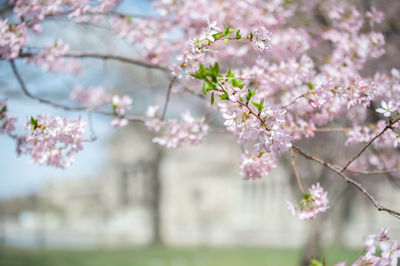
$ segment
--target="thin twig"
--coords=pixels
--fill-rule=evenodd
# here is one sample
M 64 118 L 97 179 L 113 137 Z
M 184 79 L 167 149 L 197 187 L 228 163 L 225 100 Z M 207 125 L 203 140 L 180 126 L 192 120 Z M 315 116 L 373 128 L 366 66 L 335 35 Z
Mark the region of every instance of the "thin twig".
M 367 171 L 351 169 L 346 169 L 346 171 L 357 174 L 370 175 L 386 174 L 400 171 L 400 169 L 396 168 L 397 169 L 391 169 L 375 170 Z
M 170 97 L 173 85 L 176 79 L 175 75 L 171 80 L 168 87 L 167 93 L 165 98 L 165 102 L 163 108 L 161 118 L 161 120 L 164 120 L 166 113 L 169 102 Z
M 346 182 L 351 184 L 353 185 L 369 198 L 369 199 L 374 205 L 377 209 L 379 211 L 384 211 L 390 214 L 399 219 L 400 219 L 400 212 L 387 208 L 381 205 L 361 184 L 344 174 L 342 170 L 327 162 L 326 162 L 319 158 L 315 156 L 310 155 L 306 153 L 297 147 L 293 145 L 292 150 L 298 153 L 304 157 L 308 159 L 316 162 L 328 168 L 342 177 Z
M 122 56 L 117 55 L 100 53 L 90 52 L 82 52 L 78 53 L 68 53 L 62 56 L 65 56 L 63 57 L 80 58 L 94 58 L 106 60 L 113 60 L 122 62 L 139 66 L 146 68 L 153 69 L 157 69 L 166 72 L 170 72 L 168 68 L 159 65 L 153 64 L 138 60 Z M 19 58 L 30 57 L 34 56 L 36 54 L 34 53 L 22 53 L 19 57 Z
M 295 175 L 298 186 L 303 195 L 305 195 L 305 192 L 303 187 L 301 181 L 298 171 L 296 167 L 295 160 L 295 155 L 293 149 L 291 149 L 291 163 L 293 171 Z
M 11 67 L 16 78 L 23 92 L 27 97 L 40 103 L 46 104 L 56 108 L 62 109 L 68 111 L 90 111 L 91 112 L 109 116 L 117 116 L 114 113 L 100 110 L 92 109 L 94 108 L 84 106 L 76 107 L 69 106 L 52 102 L 52 101 L 33 95 L 27 88 L 13 60 L 11 60 L 10 63 Z M 128 120 L 132 122 L 144 122 L 144 119 L 139 117 L 124 117 Z
M 392 127 L 392 125 L 399 121 L 400 119 L 400 118 L 398 118 L 396 119 L 388 124 L 389 125 L 386 125 L 384 129 L 374 137 L 361 149 L 359 153 L 358 153 L 349 161 L 348 162 L 341 170 L 341 172 L 342 172 L 347 169 L 347 167 L 359 157 L 368 147 L 370 145 L 378 138 L 385 133 L 388 129 Z
M 289 103 L 281 107 L 285 109 L 286 109 L 291 105 L 293 104 L 298 100 L 308 95 L 309 93 L 310 95 L 310 91 L 307 91 L 307 92 L 298 96 Z
M 16 67 L 15 63 L 12 59 L 10 62 L 14 74 L 21 88 L 25 95 L 34 100 L 38 102 L 47 104 L 60 109 L 78 111 L 84 111 L 88 108 L 84 107 L 73 107 L 60 104 L 35 96 L 29 92 L 19 72 Z
M 346 132 L 352 129 L 350 128 L 317 128 L 313 131 L 316 132 Z

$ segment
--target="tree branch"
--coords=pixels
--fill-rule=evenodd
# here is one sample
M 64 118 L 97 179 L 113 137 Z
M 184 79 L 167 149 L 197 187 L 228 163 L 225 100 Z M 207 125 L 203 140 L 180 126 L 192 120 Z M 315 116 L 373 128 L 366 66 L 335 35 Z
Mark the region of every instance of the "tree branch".
M 400 118 L 398 118 L 394 120 L 387 125 L 386 126 L 383 130 L 370 140 L 360 151 L 360 152 L 355 155 L 341 170 L 341 172 L 345 171 L 349 165 L 359 157 L 368 147 L 369 146 L 378 138 L 385 133 L 388 129 L 392 127 L 392 125 L 399 121 L 400 119 Z
M 374 204 L 378 211 L 384 211 L 390 214 L 399 219 L 400 219 L 400 212 L 387 208 L 381 205 L 361 184 L 344 174 L 342 170 L 339 168 L 315 156 L 310 155 L 306 153 L 297 147 L 293 145 L 292 150 L 298 153 L 304 157 L 308 159 L 316 162 L 328 168 L 343 178 L 346 182 L 351 184 L 353 185 L 358 189 L 365 195 L 367 196 L 370 201 Z
M 161 119 L 162 120 L 164 120 L 166 113 L 170 97 L 172 88 L 174 83 L 176 79 L 175 75 L 171 80 L 169 84 L 166 96 L 165 101 L 162 112 Z
M 305 192 L 303 186 L 302 186 L 300 177 L 298 171 L 296 167 L 295 160 L 295 155 L 292 147 L 291 152 L 291 163 L 293 170 L 293 171 L 295 175 L 298 186 L 303 195 L 305 195 Z
M 122 56 L 109 54 L 90 52 L 83 52 L 79 53 L 75 52 L 77 53 L 68 53 L 63 56 L 64 57 L 79 58 L 93 58 L 107 60 L 113 60 L 135 65 L 151 69 L 157 69 L 166 72 L 170 72 L 168 68 L 159 65 L 146 63 L 146 62 Z M 22 53 L 18 58 L 31 57 L 37 54 L 34 53 Z
M 56 108 L 62 109 L 68 111 L 83 111 L 92 112 L 104 115 L 113 116 L 117 116 L 113 113 L 95 109 L 96 108 L 90 107 L 86 107 L 82 106 L 78 107 L 74 107 L 66 105 L 55 103 L 49 100 L 33 95 L 27 88 L 13 60 L 11 60 L 10 63 L 13 72 L 23 92 L 27 97 L 40 103 L 46 104 Z M 134 117 L 124 117 L 127 119 L 132 122 L 144 122 L 144 118 Z

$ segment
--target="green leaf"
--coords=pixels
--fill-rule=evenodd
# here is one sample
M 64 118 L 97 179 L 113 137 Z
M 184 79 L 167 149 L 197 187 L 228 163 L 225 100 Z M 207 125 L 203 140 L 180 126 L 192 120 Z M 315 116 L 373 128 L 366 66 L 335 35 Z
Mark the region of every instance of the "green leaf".
M 304 194 L 304 195 L 303 199 L 306 200 L 307 200 L 311 199 L 311 195 L 308 193 Z
M 203 75 L 202 75 L 199 73 L 191 73 L 190 75 L 195 78 L 198 79 L 202 79 L 200 80 L 204 79 Z
M 210 91 L 215 90 L 216 86 L 216 84 L 212 82 L 207 81 L 205 82 L 204 83 L 202 89 L 204 95 L 206 95 L 208 91 Z
M 242 37 L 241 33 L 240 32 L 240 28 L 236 33 L 236 39 L 241 39 Z
M 203 95 L 206 95 L 208 90 L 207 89 L 208 87 L 206 82 L 204 82 L 202 88 Z
M 314 90 L 314 86 L 311 82 L 307 82 L 309 83 L 307 84 L 310 90 Z
M 234 32 L 235 30 L 228 26 L 226 26 L 224 30 L 223 35 L 226 36 Z
M 253 92 L 249 89 L 248 88 L 248 93 L 245 95 L 247 100 L 247 101 L 251 101 L 249 100 L 255 95 L 257 88 L 255 88 Z
M 0 113 L 7 112 L 7 107 L 8 106 L 4 105 L 0 112 Z
M 203 80 L 205 80 L 207 75 L 207 70 L 201 63 L 199 66 L 199 71 L 196 73 L 191 73 L 190 75 L 194 77 L 195 78 Z
M 231 40 L 226 38 L 224 40 L 225 43 L 229 43 Z
M 327 266 L 327 264 L 325 260 L 325 258 L 320 259 L 322 260 L 312 259 L 311 262 L 310 266 Z
M 231 82 L 232 86 L 237 87 L 241 89 L 243 88 L 245 84 L 241 82 L 242 81 L 237 79 L 233 78 L 235 79 L 231 79 Z
M 31 115 L 31 121 L 30 119 L 32 126 L 33 124 L 33 128 L 35 131 L 38 127 L 38 119 L 34 119 Z
M 221 100 L 227 100 L 229 98 L 227 93 L 222 93 L 224 94 L 217 95 L 219 96 Z
M 206 76 L 207 70 L 202 64 L 199 64 L 199 72 L 197 72 L 201 75 Z
M 214 92 L 212 92 L 211 97 L 211 105 L 215 104 L 214 103 Z
M 234 78 L 235 77 L 234 73 L 231 72 L 231 68 L 229 67 L 226 77 L 229 78 Z
M 215 40 L 219 39 L 222 35 L 224 33 L 219 32 L 221 33 L 216 33 L 211 36 L 213 36 Z
M 263 99 L 259 102 L 261 103 L 252 102 L 252 104 L 256 107 L 259 112 L 261 112 L 263 110 L 264 106 L 263 107 L 264 101 L 264 99 Z
M 209 73 L 216 77 L 218 74 L 219 76 L 219 66 L 217 62 L 216 61 L 214 65 L 210 67 L 210 69 Z

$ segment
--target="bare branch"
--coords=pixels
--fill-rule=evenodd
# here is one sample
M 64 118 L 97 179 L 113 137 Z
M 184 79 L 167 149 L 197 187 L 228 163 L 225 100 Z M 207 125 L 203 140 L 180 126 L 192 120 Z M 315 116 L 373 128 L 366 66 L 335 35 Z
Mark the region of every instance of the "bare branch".
M 298 100 L 305 97 L 309 94 L 311 93 L 311 91 L 307 91 L 307 92 L 298 96 L 289 103 L 281 107 L 285 109 L 286 109 L 293 104 Z
M 171 80 L 169 84 L 166 96 L 165 101 L 162 112 L 161 119 L 162 120 L 164 120 L 166 113 L 170 97 L 172 88 L 174 83 L 176 79 L 175 75 Z
M 295 155 L 292 147 L 291 152 L 291 163 L 293 170 L 293 171 L 295 175 L 298 186 L 303 195 L 305 194 L 305 192 L 303 186 L 302 186 L 300 177 L 298 171 L 296 167 L 295 160 Z
M 68 53 L 64 55 L 64 57 L 79 58 L 93 58 L 105 60 L 113 60 L 135 65 L 151 69 L 157 69 L 166 72 L 170 72 L 168 68 L 159 65 L 146 63 L 146 62 L 126 57 L 122 56 L 109 54 L 90 52 L 82 52 L 80 53 Z M 30 57 L 34 56 L 36 54 L 34 53 L 22 53 L 19 57 L 19 58 Z
M 379 211 L 384 211 L 390 214 L 399 219 L 400 219 L 400 212 L 387 208 L 381 205 L 361 184 L 344 174 L 343 171 L 338 168 L 338 167 L 326 162 L 319 158 L 315 156 L 310 155 L 306 153 L 297 147 L 293 146 L 292 150 L 298 153 L 304 157 L 308 159 L 316 162 L 328 168 L 339 175 L 340 176 L 348 183 L 352 184 L 353 185 L 369 198 L 369 199 L 374 205 L 377 209 Z
M 357 174 L 370 175 L 387 174 L 397 172 L 399 172 L 400 170 L 399 168 L 395 168 L 397 169 L 391 169 L 375 170 L 367 171 L 351 169 L 346 169 L 346 171 Z
M 388 129 L 392 127 L 392 125 L 399 121 L 400 119 L 400 118 L 397 118 L 389 123 L 383 130 L 374 137 L 361 149 L 359 153 L 358 153 L 341 169 L 341 173 L 342 172 L 347 169 L 347 167 L 361 155 L 368 147 L 369 146 L 378 138 L 385 133 Z
M 46 104 L 56 108 L 62 109 L 68 111 L 87 111 L 109 116 L 117 116 L 117 115 L 111 112 L 104 111 L 95 109 L 96 108 L 80 106 L 81 107 L 74 107 L 66 105 L 55 103 L 49 100 L 33 95 L 27 88 L 13 60 L 11 60 L 10 63 L 14 74 L 23 92 L 27 97 L 40 103 Z M 132 122 L 144 122 L 144 118 L 134 117 L 124 117 L 127 119 Z

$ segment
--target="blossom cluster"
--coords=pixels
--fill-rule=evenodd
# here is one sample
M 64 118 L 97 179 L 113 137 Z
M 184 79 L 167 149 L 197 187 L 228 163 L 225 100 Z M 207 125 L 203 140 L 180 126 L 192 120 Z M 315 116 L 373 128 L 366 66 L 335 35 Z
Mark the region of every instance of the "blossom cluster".
M 91 107 L 95 107 L 103 105 L 111 101 L 111 97 L 104 88 L 100 86 L 90 87 L 86 89 L 82 88 L 84 87 L 79 85 L 74 87 L 70 94 L 70 98 L 84 105 L 85 106 Z
M 21 49 L 23 48 L 27 41 L 28 35 L 28 29 L 24 23 L 14 25 L 9 23 L 7 19 L 4 20 L 0 17 L 0 58 L 8 59 L 9 60 L 14 59 L 18 57 Z
M 43 71 L 52 71 L 68 73 L 78 75 L 82 73 L 83 69 L 82 65 L 77 60 L 73 59 L 69 59 L 67 60 L 64 56 L 69 52 L 69 46 L 61 40 L 56 40 L 54 44 L 50 46 L 46 47 L 40 52 L 27 59 L 28 62 L 32 62 L 42 67 Z
M 255 179 L 260 178 L 268 174 L 271 170 L 271 168 L 276 168 L 276 159 L 273 153 L 268 153 L 264 152 L 252 154 L 247 151 L 245 151 L 241 156 L 242 161 L 240 167 L 242 170 L 241 174 L 245 180 L 250 179 Z
M 312 219 L 316 217 L 320 214 L 326 211 L 329 207 L 329 201 L 327 196 L 327 192 L 321 187 L 319 183 L 311 186 L 309 193 L 304 195 L 304 196 L 298 204 L 294 204 L 288 201 L 288 207 L 292 214 L 302 220 L 308 220 Z
M 5 99 L 0 99 L 0 133 L 3 134 L 8 134 L 15 130 L 15 124 L 17 120 L 17 117 L 7 111 L 7 100 Z
M 371 235 L 367 237 L 365 241 L 365 245 L 363 250 L 365 253 L 360 256 L 352 265 L 353 266 L 371 265 L 390 266 L 394 266 L 398 265 L 398 261 L 400 257 L 400 251 L 398 243 L 398 240 L 390 241 L 389 234 L 389 228 L 381 229 L 380 235 Z M 345 266 L 347 265 L 346 261 L 341 263 L 335 264 L 335 266 Z M 378 248 L 380 249 L 380 252 L 377 252 Z
M 168 148 L 174 148 L 181 147 L 187 144 L 195 145 L 200 144 L 208 132 L 208 126 L 205 122 L 205 118 L 195 119 L 197 118 L 192 117 L 189 111 L 187 111 L 181 115 L 183 120 L 172 119 L 168 119 L 164 121 L 159 118 L 156 114 L 158 106 L 150 106 L 147 112 L 147 119 L 145 123 L 148 129 L 155 132 L 162 132 L 162 136 L 158 136 L 153 139 L 153 142 L 167 147 Z
M 101 14 L 110 10 L 121 1 L 119 0 L 104 0 L 100 1 L 78 0 L 45 0 L 47 1 L 39 0 L 11 0 L 8 2 L 14 6 L 13 12 L 19 17 L 24 20 L 28 20 L 32 25 L 36 25 L 45 19 L 46 16 L 56 16 L 66 14 L 68 14 L 68 18 L 75 19 L 79 22 L 87 20 L 86 15 L 95 14 Z
M 68 167 L 74 162 L 76 153 L 83 149 L 83 144 L 85 141 L 83 137 L 86 125 L 85 121 L 84 121 L 79 118 L 77 120 L 69 121 L 65 118 L 57 117 L 50 117 L 39 115 L 36 119 L 32 117 L 26 121 L 25 127 L 26 135 L 19 143 L 18 150 L 25 154 L 29 154 L 33 162 L 40 164 L 62 168 Z
M 271 43 L 270 45 L 271 39 L 271 32 L 266 29 L 265 27 L 261 27 L 261 28 L 254 32 L 250 34 L 250 42 L 254 50 L 255 50 L 261 53 L 265 51 L 267 49 L 271 48 Z
M 118 117 L 115 118 L 111 121 L 111 125 L 114 127 L 121 128 L 127 126 L 128 122 L 129 122 L 127 118 L 125 116 L 126 111 L 131 109 L 132 99 L 127 95 L 120 96 L 115 94 L 112 98 L 112 102 L 111 103 L 113 110 L 114 114 Z

